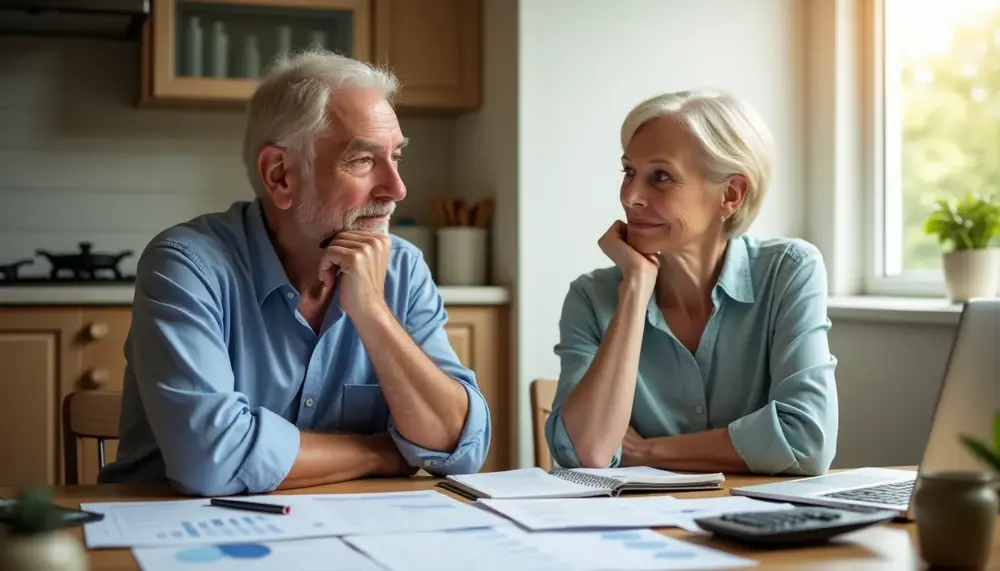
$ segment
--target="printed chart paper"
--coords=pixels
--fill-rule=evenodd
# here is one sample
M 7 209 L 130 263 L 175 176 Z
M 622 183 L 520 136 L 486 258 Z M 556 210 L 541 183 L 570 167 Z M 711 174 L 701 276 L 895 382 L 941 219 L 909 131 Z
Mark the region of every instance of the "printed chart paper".
M 513 527 L 406 534 L 389 534 L 348 537 L 344 540 L 391 571 L 495 571 L 515 569 L 526 571 L 640 571 L 718 569 L 755 566 L 755 561 L 664 536 L 651 530 L 624 530 L 597 532 L 573 532 L 529 533 Z
M 82 509 L 106 514 L 104 520 L 83 525 L 87 548 L 106 548 L 152 546 L 222 544 L 306 538 L 334 535 L 327 526 L 325 514 L 314 506 L 312 501 L 289 496 L 258 496 L 246 498 L 251 501 L 290 505 L 293 509 L 289 515 L 264 514 L 209 505 L 209 499 L 141 502 L 89 503 L 80 505 Z
M 142 571 L 182 571 L 186 570 L 223 571 L 267 571 L 284 570 L 307 571 L 383 571 L 385 570 L 338 538 L 322 538 L 271 542 L 173 547 L 137 548 L 132 551 Z
M 413 532 L 479 528 L 495 526 L 513 526 L 511 522 L 496 514 L 457 500 L 436 491 L 427 491 L 298 496 L 312 499 L 322 512 L 328 528 L 335 535 L 358 535 L 374 533 Z
M 768 502 L 741 496 L 691 499 L 679 499 L 669 496 L 630 498 L 542 499 L 504 500 L 481 499 L 477 503 L 516 522 L 526 529 L 537 531 L 617 529 L 626 528 L 678 527 L 691 531 L 701 530 L 692 521 L 696 518 L 745 511 L 772 511 L 792 508 L 792 504 Z

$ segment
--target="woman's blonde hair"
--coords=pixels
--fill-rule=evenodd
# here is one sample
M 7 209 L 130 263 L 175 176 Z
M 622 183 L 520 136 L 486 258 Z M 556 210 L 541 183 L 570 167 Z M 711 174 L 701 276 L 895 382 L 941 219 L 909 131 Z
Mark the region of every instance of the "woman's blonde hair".
M 742 174 L 748 181 L 747 193 L 739 208 L 725 223 L 725 234 L 732 236 L 744 233 L 756 218 L 766 195 L 771 175 L 771 157 L 773 150 L 773 140 L 770 130 L 755 110 L 746 102 L 727 93 L 711 90 L 695 90 L 661 94 L 641 102 L 628 115 L 621 126 L 621 146 L 625 150 L 638 129 L 648 121 L 664 117 L 676 117 L 699 142 L 709 179 L 715 182 L 722 182 L 732 174 Z

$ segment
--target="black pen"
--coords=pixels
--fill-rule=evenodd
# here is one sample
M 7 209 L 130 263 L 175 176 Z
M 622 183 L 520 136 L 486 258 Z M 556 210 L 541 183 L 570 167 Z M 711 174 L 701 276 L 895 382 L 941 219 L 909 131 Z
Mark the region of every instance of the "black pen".
M 290 513 L 292 507 L 273 504 L 214 498 L 210 500 L 210 505 L 219 507 L 223 507 L 241 510 L 275 514 L 286 515 Z

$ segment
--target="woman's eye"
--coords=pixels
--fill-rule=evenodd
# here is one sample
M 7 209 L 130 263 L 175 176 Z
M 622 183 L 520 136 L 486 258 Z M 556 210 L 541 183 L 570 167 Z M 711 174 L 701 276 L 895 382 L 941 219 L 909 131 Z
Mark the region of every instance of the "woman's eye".
M 631 177 L 635 175 L 635 169 L 631 167 L 623 167 L 622 172 L 625 173 L 625 176 Z
M 374 162 L 372 158 L 370 157 L 359 157 L 361 158 L 354 159 L 352 162 L 356 164 L 367 164 L 372 163 Z
M 654 173 L 654 179 L 658 182 L 667 182 L 673 180 L 673 177 L 669 173 L 665 171 L 659 170 Z
M 393 161 L 396 163 L 397 163 L 401 162 L 402 158 L 402 155 L 398 154 L 396 154 L 392 156 Z

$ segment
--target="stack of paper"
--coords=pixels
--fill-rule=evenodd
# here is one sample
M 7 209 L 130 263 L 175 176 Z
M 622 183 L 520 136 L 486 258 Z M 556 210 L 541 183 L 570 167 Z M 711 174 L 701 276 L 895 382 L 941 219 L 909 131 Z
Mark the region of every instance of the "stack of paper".
M 86 544 L 90 548 L 172 545 L 226 544 L 233 543 L 375 533 L 429 531 L 512 525 L 507 519 L 434 491 L 417 491 L 373 494 L 279 496 L 247 497 L 251 501 L 291 505 L 290 515 L 262 514 L 211 506 L 208 499 L 173 501 L 81 504 L 82 509 L 106 514 L 104 520 L 85 525 Z
M 700 531 L 693 519 L 735 512 L 772 511 L 792 508 L 792 504 L 767 502 L 746 497 L 736 496 L 696 499 L 677 499 L 668 496 L 643 498 L 536 499 L 516 500 L 478 500 L 477 503 L 516 522 L 525 528 L 534 531 L 663 527 L 678 527 L 691 531 Z
M 466 571 L 473 568 L 479 571 L 503 570 L 546 571 L 646 571 L 670 569 L 720 569 L 756 565 L 755 561 L 680 541 L 647 529 L 607 532 L 585 532 L 532 534 L 516 528 L 501 528 L 399 535 L 373 535 L 345 538 L 347 542 L 392 571 Z
M 576 571 L 679 569 L 715 569 L 755 565 L 754 561 L 667 537 L 647 528 L 673 526 L 697 530 L 694 518 L 728 512 L 785 509 L 792 506 L 733 496 L 703 499 L 677 499 L 672 497 L 499 500 L 491 499 L 467 504 L 435 490 L 362 494 L 249 497 L 250 501 L 291 505 L 291 514 L 279 515 L 244 511 L 210 505 L 209 499 L 145 502 L 86 503 L 81 508 L 105 514 L 104 520 L 84 525 L 86 543 L 90 548 L 131 547 L 143 571 L 163 571 L 194 566 L 211 571 L 250 571 L 268 569 L 383 571 L 390 570 L 542 569 Z

